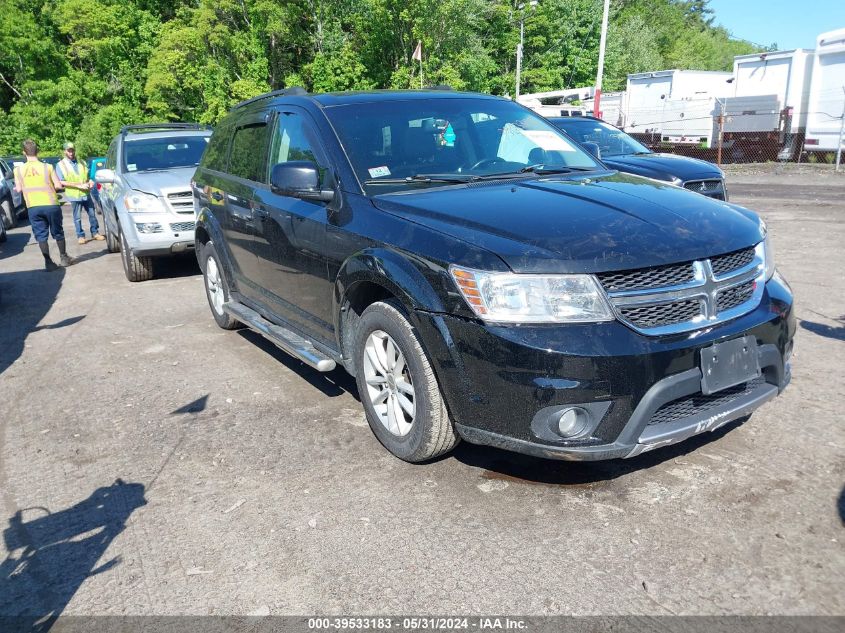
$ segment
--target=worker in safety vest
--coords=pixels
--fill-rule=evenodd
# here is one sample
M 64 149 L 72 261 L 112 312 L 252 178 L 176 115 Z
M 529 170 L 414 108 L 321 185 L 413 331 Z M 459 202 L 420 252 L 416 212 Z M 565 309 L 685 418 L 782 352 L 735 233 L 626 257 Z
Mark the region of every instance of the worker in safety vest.
M 89 179 L 88 168 L 84 160 L 77 159 L 74 144 L 68 141 L 64 146 L 65 157 L 57 165 L 56 170 L 58 178 L 65 189 L 65 198 L 72 204 L 72 212 L 76 235 L 80 244 L 86 244 L 85 233 L 82 226 L 81 213 L 82 209 L 86 209 L 92 239 L 101 241 L 106 238 L 99 234 L 99 226 L 89 192 L 94 185 L 93 181 Z
M 39 161 L 37 157 L 37 144 L 31 140 L 25 140 L 21 146 L 27 161 L 14 168 L 15 190 L 22 193 L 27 207 L 30 222 L 34 236 L 44 257 L 46 271 L 57 271 L 57 266 L 50 257 L 48 240 L 50 233 L 56 241 L 60 255 L 61 266 L 69 266 L 72 262 L 66 251 L 66 245 L 62 222 L 62 214 L 57 192 L 61 187 L 60 181 L 51 165 Z

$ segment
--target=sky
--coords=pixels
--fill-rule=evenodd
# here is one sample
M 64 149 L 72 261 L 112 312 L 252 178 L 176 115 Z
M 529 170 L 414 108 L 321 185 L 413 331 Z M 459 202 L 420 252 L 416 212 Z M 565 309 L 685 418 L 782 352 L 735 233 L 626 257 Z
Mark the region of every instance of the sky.
M 775 42 L 780 50 L 800 48 L 815 48 L 816 37 L 820 33 L 845 27 L 845 0 L 710 0 L 709 4 L 715 15 L 715 24 L 725 27 L 734 37 L 747 40 L 765 47 Z

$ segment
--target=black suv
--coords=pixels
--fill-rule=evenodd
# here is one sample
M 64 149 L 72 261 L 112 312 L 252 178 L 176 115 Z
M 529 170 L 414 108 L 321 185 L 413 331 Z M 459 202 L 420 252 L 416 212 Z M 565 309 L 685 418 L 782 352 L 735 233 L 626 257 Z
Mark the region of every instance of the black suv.
M 655 153 L 623 131 L 599 119 L 591 117 L 550 117 L 550 121 L 565 132 L 609 167 L 625 172 L 665 181 L 715 199 L 728 200 L 724 179 L 724 174 L 718 166 L 703 160 L 667 153 Z
M 215 130 L 194 179 L 197 252 L 213 317 L 223 329 L 248 325 L 300 360 L 324 372 L 340 364 L 355 377 L 371 429 L 388 450 L 406 461 L 424 461 L 449 451 L 460 439 L 544 457 L 584 460 L 630 457 L 746 417 L 787 386 L 795 322 L 790 288 L 775 269 L 764 224 L 752 211 L 647 179 L 610 170 L 538 115 L 511 101 L 490 96 L 433 90 L 309 95 L 293 89 L 262 96 L 237 105 Z

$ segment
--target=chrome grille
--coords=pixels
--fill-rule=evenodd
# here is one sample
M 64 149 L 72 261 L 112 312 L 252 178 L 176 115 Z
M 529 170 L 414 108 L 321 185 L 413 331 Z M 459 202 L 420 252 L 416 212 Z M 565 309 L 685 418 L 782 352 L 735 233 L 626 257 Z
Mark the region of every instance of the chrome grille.
M 717 312 L 728 310 L 744 303 L 752 297 L 756 285 L 756 281 L 752 281 L 733 287 L 718 293 L 716 302 Z
M 192 192 L 188 189 L 183 191 L 173 191 L 166 194 L 167 203 L 175 213 L 194 213 L 193 196 Z
M 626 308 L 622 308 L 618 311 L 628 321 L 641 328 L 649 328 L 668 325 L 691 320 L 697 317 L 701 314 L 700 300 L 685 300 L 675 302 Z
M 704 414 L 709 410 L 717 408 L 729 403 L 738 398 L 753 392 L 765 383 L 765 378 L 761 376 L 743 384 L 728 388 L 712 394 L 706 395 L 700 393 L 683 397 L 663 405 L 651 416 L 647 426 L 652 426 L 671 423 L 683 419 Z
M 714 275 L 720 277 L 728 273 L 748 265 L 754 260 L 754 248 L 748 248 L 712 258 L 710 260 Z
M 694 272 L 691 263 L 685 263 L 637 270 L 607 273 L 598 275 L 599 280 L 607 291 L 628 290 L 660 287 L 677 285 L 689 282 L 694 279 Z
M 721 199 L 725 199 L 724 190 L 724 184 L 722 179 L 714 179 L 712 180 L 696 180 L 688 181 L 683 183 L 684 188 L 706 196 Z
M 192 231 L 195 229 L 195 222 L 182 222 L 178 223 L 171 223 L 170 227 L 173 232 L 177 232 Z
M 698 260 L 681 264 L 629 271 L 606 273 L 596 275 L 619 319 L 639 332 L 650 335 L 662 335 L 690 331 L 729 320 L 745 314 L 759 304 L 765 284 L 764 248 L 762 242 L 755 247 L 717 256 L 711 259 Z

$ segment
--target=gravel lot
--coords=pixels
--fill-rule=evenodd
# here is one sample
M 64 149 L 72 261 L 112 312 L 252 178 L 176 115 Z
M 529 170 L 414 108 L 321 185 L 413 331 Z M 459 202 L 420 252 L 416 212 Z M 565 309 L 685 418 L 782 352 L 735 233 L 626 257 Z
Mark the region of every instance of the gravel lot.
M 250 333 L 220 331 L 211 318 L 196 264 L 190 259 L 171 261 L 151 283 L 127 283 L 117 255 L 106 254 L 102 241 L 68 247 L 81 262 L 62 272 L 46 274 L 27 226 L 14 229 L 0 251 L 0 511 L 5 559 L 0 565 L 0 614 L 490 614 L 845 614 L 845 435 L 842 413 L 845 408 L 845 176 L 817 168 L 742 167 L 728 173 L 732 200 L 760 211 L 769 224 L 780 269 L 794 287 L 800 321 L 792 386 L 745 423 L 628 461 L 590 464 L 548 462 L 464 444 L 452 455 L 431 465 L 407 465 L 383 451 L 366 425 L 352 379 L 339 370 L 323 376 Z

